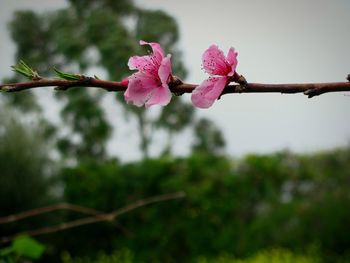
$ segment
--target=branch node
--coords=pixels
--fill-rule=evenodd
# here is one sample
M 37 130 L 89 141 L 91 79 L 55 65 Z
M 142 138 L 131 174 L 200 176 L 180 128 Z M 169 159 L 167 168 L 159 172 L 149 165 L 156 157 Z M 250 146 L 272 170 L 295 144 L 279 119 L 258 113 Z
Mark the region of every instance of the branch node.
M 307 98 L 311 98 L 313 97 L 321 94 L 320 89 L 316 88 L 312 88 L 314 89 L 309 89 L 305 91 L 304 90 L 304 95 L 306 95 L 309 97 Z
M 236 85 L 235 88 L 235 92 L 237 93 L 241 93 L 245 91 L 247 89 L 246 86 L 242 85 Z
M 348 74 L 346 79 L 350 82 L 350 74 Z
M 183 84 L 183 82 L 179 77 L 172 75 L 170 75 L 170 79 L 169 86 L 171 87 L 175 87 L 179 85 Z
M 241 85 L 246 86 L 248 85 L 248 83 L 246 79 L 243 75 L 240 75 L 240 76 L 237 81 L 237 83 Z
M 169 88 L 171 89 L 175 88 L 180 85 L 184 83 L 183 82 L 179 77 L 172 75 L 170 75 L 170 76 Z M 172 92 L 177 96 L 181 96 L 186 92 L 182 92 L 176 91 L 178 92 Z
M 240 75 L 238 79 L 236 81 L 239 85 L 235 87 L 235 92 L 240 93 L 241 93 L 246 91 L 248 87 L 248 83 L 244 76 L 242 75 Z

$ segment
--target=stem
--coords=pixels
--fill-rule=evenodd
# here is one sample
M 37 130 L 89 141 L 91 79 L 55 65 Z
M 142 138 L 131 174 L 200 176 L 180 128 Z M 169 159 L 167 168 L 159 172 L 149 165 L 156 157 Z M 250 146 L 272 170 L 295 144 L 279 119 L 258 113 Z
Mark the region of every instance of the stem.
M 341 92 L 350 91 L 350 81 L 346 82 L 314 83 L 290 84 L 272 84 L 250 83 L 246 84 L 243 89 L 239 84 L 233 84 L 229 85 L 224 89 L 223 94 L 234 93 L 286 93 L 290 94 L 299 93 L 303 93 L 309 97 L 309 98 L 326 93 L 333 92 Z M 0 90 L 8 92 L 15 92 L 42 87 L 56 87 L 56 90 L 66 90 L 79 87 L 100 88 L 110 92 L 116 92 L 125 91 L 127 88 L 123 82 L 109 81 L 85 77 L 79 80 L 67 80 L 47 79 L 45 78 L 38 80 L 0 85 Z M 190 93 L 199 85 L 186 83 L 177 82 L 177 83 L 169 83 L 170 90 L 174 93 L 179 94 L 186 93 Z

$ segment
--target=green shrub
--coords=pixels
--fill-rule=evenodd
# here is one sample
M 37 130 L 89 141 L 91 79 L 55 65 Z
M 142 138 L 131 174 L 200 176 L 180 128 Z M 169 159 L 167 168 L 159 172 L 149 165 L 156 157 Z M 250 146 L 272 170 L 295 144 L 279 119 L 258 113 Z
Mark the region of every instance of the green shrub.
M 315 256 L 303 255 L 295 254 L 288 250 L 282 249 L 273 249 L 269 250 L 266 250 L 259 252 L 252 256 L 248 258 L 244 259 L 236 259 L 232 257 L 228 256 L 223 256 L 210 260 L 203 258 L 199 259 L 196 263 L 317 263 L 321 262 L 319 258 Z

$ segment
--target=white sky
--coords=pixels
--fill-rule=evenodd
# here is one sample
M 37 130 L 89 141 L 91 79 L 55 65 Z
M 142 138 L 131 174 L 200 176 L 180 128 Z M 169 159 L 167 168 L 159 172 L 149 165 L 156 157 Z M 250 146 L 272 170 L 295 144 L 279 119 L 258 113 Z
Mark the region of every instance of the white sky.
M 350 70 L 350 0 L 296 0 L 292 1 L 282 0 L 218 0 L 214 1 L 200 0 L 136 0 L 139 5 L 148 8 L 165 10 L 177 19 L 181 34 L 180 46 L 183 52 L 183 59 L 190 72 L 187 82 L 198 83 L 207 77 L 201 70 L 201 56 L 204 50 L 214 43 L 218 44 L 226 53 L 229 47 L 234 46 L 239 52 L 238 72 L 246 77 L 249 82 L 272 83 L 324 82 L 344 81 Z M 350 94 L 326 94 L 310 99 L 303 95 L 251 94 L 225 95 L 208 110 L 198 110 L 198 114 L 213 119 L 223 131 L 228 143 L 227 152 L 235 156 L 253 152 L 263 153 L 287 148 L 293 151 L 306 152 L 346 145 L 350 142 Z M 10 74 L 9 66 L 13 64 L 14 47 L 6 30 L 6 24 L 11 18 L 11 14 L 15 9 L 32 8 L 36 10 L 45 10 L 66 6 L 66 0 L 0 0 L 0 79 Z M 123 129 L 118 124 L 117 137 L 110 146 L 110 150 L 124 160 L 131 160 L 139 157 L 136 136 L 129 136 L 135 127 L 127 124 Z M 188 135 L 183 135 L 176 145 L 176 152 L 182 154 L 188 150 Z M 107 108 L 109 115 L 113 118 L 113 112 L 119 108 L 111 102 Z M 55 109 L 48 105 L 46 111 L 54 114 Z M 188 95 L 184 98 L 190 100 Z M 130 150 L 126 152 L 124 147 Z

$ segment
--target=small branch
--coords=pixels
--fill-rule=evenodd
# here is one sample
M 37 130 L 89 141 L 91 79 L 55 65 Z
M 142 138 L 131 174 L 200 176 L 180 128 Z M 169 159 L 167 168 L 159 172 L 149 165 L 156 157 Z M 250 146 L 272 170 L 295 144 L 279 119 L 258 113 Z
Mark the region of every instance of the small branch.
M 67 90 L 71 88 L 81 87 L 85 87 L 100 88 L 109 91 L 117 92 L 118 91 L 125 91 L 126 87 L 120 82 L 102 80 L 88 77 L 83 77 L 78 80 L 68 80 L 52 79 L 42 78 L 42 79 L 25 82 L 14 83 L 8 84 L 0 84 L 0 90 L 7 92 L 16 92 L 35 88 L 44 87 L 56 87 L 56 90 Z
M 237 84 L 233 84 L 229 85 L 224 89 L 223 94 L 236 93 L 286 93 L 290 94 L 299 93 L 303 93 L 309 97 L 309 98 L 326 93 L 333 92 L 343 92 L 350 91 L 350 81 L 346 82 L 316 83 L 292 84 L 271 84 L 249 83 L 243 85 Z M 7 92 L 17 92 L 30 89 L 42 87 L 55 87 L 56 90 L 64 91 L 73 88 L 81 87 L 100 88 L 110 92 L 114 92 L 125 91 L 127 87 L 123 82 L 100 80 L 100 79 L 82 76 L 77 80 L 68 80 L 50 79 L 44 78 L 32 81 L 6 84 L 0 84 L 0 90 Z M 172 92 L 176 94 L 190 93 L 199 85 L 195 84 L 182 83 L 178 78 L 174 77 L 172 82 L 168 84 Z
M 236 90 L 233 92 L 254 93 L 285 93 L 289 94 L 302 93 L 306 95 L 310 98 L 319 95 L 330 92 L 339 92 L 350 91 L 350 82 L 335 82 L 331 83 L 316 83 L 294 84 L 268 84 L 248 83 L 243 90 L 239 90 L 240 85 L 231 85 L 225 88 L 224 93 L 231 93 L 231 89 Z
M 69 229 L 81 226 L 95 223 L 105 221 L 112 221 L 119 216 L 141 207 L 160 202 L 177 199 L 183 198 L 187 195 L 183 192 L 178 192 L 174 193 L 161 195 L 139 200 L 134 203 L 125 206 L 121 208 L 110 213 L 102 213 L 98 214 L 93 217 L 88 217 L 64 223 L 57 225 L 46 227 L 25 232 L 28 235 L 32 236 L 36 236 L 58 232 Z M 0 243 L 7 243 L 11 241 L 15 238 L 22 233 L 18 233 L 12 236 L 4 237 L 0 238 Z
M 56 204 L 45 207 L 38 208 L 11 215 L 4 217 L 0 217 L 0 224 L 3 224 L 10 223 L 22 220 L 27 218 L 54 211 L 59 210 L 69 210 L 86 214 L 91 215 L 97 215 L 102 213 L 102 212 L 89 208 L 67 203 L 59 203 L 61 204 Z

